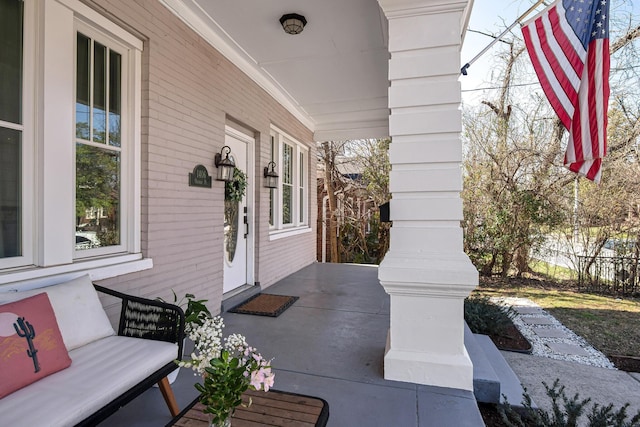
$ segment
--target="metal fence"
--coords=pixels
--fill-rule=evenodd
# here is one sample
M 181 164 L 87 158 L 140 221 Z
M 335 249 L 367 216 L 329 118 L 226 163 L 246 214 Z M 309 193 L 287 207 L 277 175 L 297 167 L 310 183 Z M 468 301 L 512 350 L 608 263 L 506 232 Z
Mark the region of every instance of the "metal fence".
M 640 296 L 640 276 L 639 259 L 634 257 L 596 257 L 578 256 L 578 281 L 579 289 L 584 291 L 614 295 L 629 296 Z

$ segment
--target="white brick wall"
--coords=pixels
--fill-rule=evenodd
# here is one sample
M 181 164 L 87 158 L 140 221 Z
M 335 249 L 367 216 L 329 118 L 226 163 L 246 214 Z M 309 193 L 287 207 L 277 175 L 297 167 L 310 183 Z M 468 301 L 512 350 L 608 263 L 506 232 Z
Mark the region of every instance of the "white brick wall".
M 159 3 L 151 0 L 95 0 L 87 3 L 145 40 L 143 56 L 142 161 L 142 248 L 144 256 L 153 259 L 154 269 L 103 281 L 103 285 L 125 292 L 145 296 L 170 298 L 172 288 L 179 295 L 189 292 L 208 300 L 212 312 L 218 312 L 222 298 L 223 228 L 223 184 L 214 180 L 212 189 L 188 187 L 188 175 L 196 164 L 205 164 L 210 174 L 215 175 L 214 156 L 224 144 L 224 123 L 230 118 L 255 131 L 258 136 L 256 143 L 255 229 L 256 235 L 255 278 L 264 288 L 315 260 L 315 231 L 275 241 L 268 240 L 269 190 L 263 187 L 262 169 L 268 163 L 270 155 L 270 124 L 275 124 L 310 147 L 309 160 L 315 162 L 315 146 L 312 142 L 312 133 L 263 90 Z M 311 164 L 307 169 L 309 173 L 309 224 L 315 228 L 316 212 L 315 181 L 315 167 Z

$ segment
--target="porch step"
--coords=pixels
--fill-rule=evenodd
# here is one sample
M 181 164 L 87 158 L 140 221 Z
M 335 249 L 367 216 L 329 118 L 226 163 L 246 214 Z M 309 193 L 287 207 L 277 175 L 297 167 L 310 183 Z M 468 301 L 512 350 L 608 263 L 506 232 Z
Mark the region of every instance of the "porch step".
M 221 314 L 233 308 L 242 303 L 253 296 L 261 292 L 261 287 L 258 285 L 244 285 L 236 290 L 229 292 L 229 295 L 223 295 L 223 299 L 221 303 Z
M 500 400 L 500 391 L 501 389 L 500 380 L 491 363 L 485 354 L 484 349 L 469 328 L 465 322 L 465 333 L 464 338 L 465 346 L 473 364 L 473 390 L 477 401 L 485 403 L 498 403 Z
M 465 345 L 474 366 L 474 392 L 477 401 L 488 403 L 504 403 L 505 397 L 514 408 L 522 407 L 522 397 L 524 390 L 518 378 L 495 345 L 487 335 L 473 334 L 465 324 Z M 535 402 L 532 402 L 535 409 Z

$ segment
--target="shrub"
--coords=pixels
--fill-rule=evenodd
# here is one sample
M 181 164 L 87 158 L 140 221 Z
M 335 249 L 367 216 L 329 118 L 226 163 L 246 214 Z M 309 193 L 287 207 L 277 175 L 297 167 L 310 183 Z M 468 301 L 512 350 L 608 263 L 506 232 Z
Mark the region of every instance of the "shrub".
M 502 307 L 490 301 L 489 297 L 476 295 L 465 298 L 464 305 L 464 318 L 472 332 L 481 334 L 498 336 L 505 335 L 507 328 L 512 324 L 512 320 L 515 315 L 515 311 L 510 307 Z
M 507 402 L 499 406 L 499 411 L 505 424 L 510 427 L 576 427 L 584 414 L 586 406 L 592 400 L 589 398 L 581 400 L 577 392 L 573 398 L 569 399 L 566 395 L 564 386 L 560 386 L 559 379 L 556 379 L 551 387 L 543 382 L 547 396 L 552 400 L 552 408 L 550 412 L 532 407 L 532 399 L 526 391 L 523 393 L 524 409 L 518 412 Z M 628 421 L 627 409 L 630 403 L 627 403 L 614 412 L 613 404 L 601 406 L 595 403 L 587 416 L 588 424 L 579 423 L 588 427 L 640 427 L 640 411 Z

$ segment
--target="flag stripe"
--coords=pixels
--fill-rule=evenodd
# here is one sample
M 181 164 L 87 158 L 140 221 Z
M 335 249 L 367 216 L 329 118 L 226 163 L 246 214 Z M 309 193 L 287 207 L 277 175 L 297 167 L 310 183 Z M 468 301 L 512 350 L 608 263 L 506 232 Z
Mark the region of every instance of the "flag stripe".
M 553 26 L 554 30 L 553 35 L 562 49 L 565 56 L 571 64 L 576 75 L 579 79 L 582 74 L 584 64 L 581 58 L 585 53 L 584 48 L 567 22 L 564 13 L 564 8 L 560 8 L 559 12 L 557 7 L 550 10 L 549 18 Z
M 606 155 L 606 142 L 607 144 L 606 132 L 608 124 L 608 101 L 610 93 L 609 82 L 608 77 L 610 73 L 610 61 L 609 44 L 601 40 L 596 40 L 598 56 L 597 61 L 598 68 L 596 72 L 599 80 L 597 86 L 597 94 L 596 99 L 598 102 L 598 109 L 597 116 L 599 121 L 598 138 L 603 143 L 598 146 L 599 151 L 597 157 L 601 158 Z M 607 75 L 607 78 L 602 78 Z
M 555 91 L 551 79 L 556 80 L 550 70 L 549 65 L 541 49 L 537 33 L 533 31 L 529 28 L 525 26 L 523 33 L 526 45 L 543 89 L 553 108 L 565 127 L 569 127 L 571 122 L 571 118 L 573 111 L 573 107 L 563 91 L 559 92 Z M 539 69 L 546 71 L 538 72 Z
M 598 129 L 601 122 L 598 118 L 601 107 L 601 103 L 598 102 L 596 97 L 597 93 L 596 84 L 598 63 L 597 58 L 597 52 L 593 52 L 596 49 L 597 41 L 592 41 L 587 57 L 588 72 L 593 78 L 587 78 L 588 86 L 588 108 L 589 114 L 588 121 L 590 132 L 590 140 L 591 144 L 590 149 L 590 158 L 595 158 L 599 157 L 599 147 L 598 149 L 599 131 Z
M 577 98 L 577 92 L 580 82 L 579 76 L 574 73 L 573 67 L 554 37 L 547 38 L 547 34 L 552 34 L 553 30 L 548 19 L 542 18 L 536 25 L 541 48 L 548 63 L 556 82 L 553 86 L 561 88 L 567 97 L 568 105 L 563 102 L 563 105 L 568 114 L 572 110 Z

